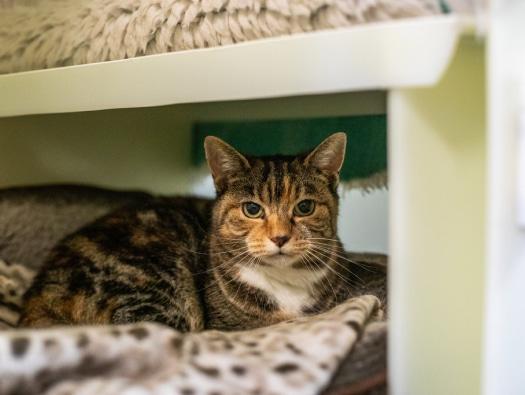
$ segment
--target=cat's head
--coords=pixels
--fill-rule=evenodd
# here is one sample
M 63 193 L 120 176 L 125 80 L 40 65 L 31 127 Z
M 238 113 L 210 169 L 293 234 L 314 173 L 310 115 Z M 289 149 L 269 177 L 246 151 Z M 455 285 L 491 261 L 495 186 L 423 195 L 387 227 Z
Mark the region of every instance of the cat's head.
M 215 242 L 226 250 L 241 252 L 235 263 L 243 264 L 292 265 L 307 261 L 316 250 L 322 253 L 323 245 L 330 245 L 337 237 L 338 196 L 337 191 L 339 172 L 343 164 L 346 142 L 346 133 L 334 133 L 308 154 L 294 156 L 250 157 L 243 155 L 220 139 L 210 136 L 205 139 L 205 148 L 206 156 L 214 181 L 217 193 L 217 198 L 213 215 L 213 229 Z

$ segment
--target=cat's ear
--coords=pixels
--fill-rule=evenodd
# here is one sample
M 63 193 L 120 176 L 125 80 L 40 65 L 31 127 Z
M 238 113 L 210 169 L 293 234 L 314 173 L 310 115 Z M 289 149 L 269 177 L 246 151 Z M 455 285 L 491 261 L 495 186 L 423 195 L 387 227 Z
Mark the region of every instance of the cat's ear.
M 329 174 L 338 174 L 343 164 L 345 155 L 346 143 L 346 133 L 340 132 L 331 135 L 318 145 L 306 158 L 304 162 L 307 165 L 315 167 Z
M 206 158 L 214 180 L 216 187 L 220 190 L 224 187 L 228 178 L 246 170 L 250 167 L 249 163 L 246 158 L 229 145 L 219 138 L 212 136 L 207 136 L 204 141 L 204 146 Z

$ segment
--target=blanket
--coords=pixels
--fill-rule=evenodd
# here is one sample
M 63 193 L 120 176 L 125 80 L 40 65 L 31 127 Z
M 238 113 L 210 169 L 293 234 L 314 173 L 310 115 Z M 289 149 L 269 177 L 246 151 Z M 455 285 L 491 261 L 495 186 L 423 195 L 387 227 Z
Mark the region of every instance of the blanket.
M 441 12 L 439 0 L 200 0 L 17 0 L 1 0 L 5 5 L 0 14 L 0 74 L 5 73 L 122 59 L 146 55 L 231 44 L 268 37 L 343 27 L 369 22 L 436 14 Z
M 386 304 L 385 270 L 387 257 L 378 254 L 348 253 L 351 259 L 359 263 L 355 269 L 361 280 L 354 284 L 356 297 L 322 315 L 307 317 L 252 331 L 224 332 L 211 331 L 183 334 L 163 326 L 152 324 L 125 326 L 62 328 L 39 330 L 18 330 L 14 328 L 18 318 L 22 296 L 52 246 L 63 237 L 115 208 L 149 199 L 151 195 L 140 191 L 118 191 L 75 185 L 56 185 L 6 189 L 0 190 L 0 257 L 8 262 L 0 261 L 0 394 L 154 394 L 238 393 L 352 395 L 369 393 L 382 394 L 386 392 L 386 338 L 387 326 L 382 309 Z
M 362 334 L 366 326 L 383 318 L 379 300 L 370 294 L 351 299 L 325 313 L 310 317 L 305 317 L 254 330 L 233 332 L 209 331 L 198 333 L 181 333 L 161 325 L 146 323 L 132 325 L 65 328 L 38 330 L 8 330 L 0 333 L 0 394 L 94 394 L 103 395 L 126 394 L 207 394 L 317 394 L 325 387 L 343 359 Z M 17 319 L 16 309 L 20 304 L 20 298 L 35 273 L 21 265 L 8 264 L 0 260 L 0 318 L 5 329 L 14 325 Z

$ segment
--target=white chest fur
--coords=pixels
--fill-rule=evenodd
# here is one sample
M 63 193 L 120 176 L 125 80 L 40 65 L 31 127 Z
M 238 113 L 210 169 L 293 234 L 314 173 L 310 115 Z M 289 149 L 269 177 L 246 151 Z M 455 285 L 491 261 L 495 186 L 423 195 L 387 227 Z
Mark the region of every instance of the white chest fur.
M 326 275 L 326 269 L 313 271 L 288 267 L 257 266 L 259 267 L 242 267 L 239 272 L 241 280 L 254 287 L 261 289 L 274 298 L 282 311 L 290 314 L 297 315 L 301 313 L 303 307 L 311 306 L 314 302 L 311 292 L 316 282 Z

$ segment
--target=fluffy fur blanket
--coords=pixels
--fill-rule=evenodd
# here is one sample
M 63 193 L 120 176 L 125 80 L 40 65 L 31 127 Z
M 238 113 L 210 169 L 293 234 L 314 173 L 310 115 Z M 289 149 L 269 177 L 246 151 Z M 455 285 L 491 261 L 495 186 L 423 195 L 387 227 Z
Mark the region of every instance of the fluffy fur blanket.
M 440 13 L 438 0 L 197 0 L 1 0 L 5 6 L 0 12 L 0 73 L 6 73 L 128 58 L 145 55 L 230 44 L 267 37 L 341 27 L 368 22 Z

